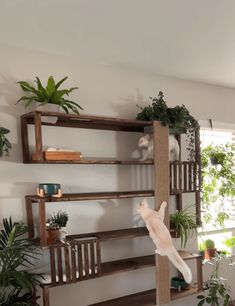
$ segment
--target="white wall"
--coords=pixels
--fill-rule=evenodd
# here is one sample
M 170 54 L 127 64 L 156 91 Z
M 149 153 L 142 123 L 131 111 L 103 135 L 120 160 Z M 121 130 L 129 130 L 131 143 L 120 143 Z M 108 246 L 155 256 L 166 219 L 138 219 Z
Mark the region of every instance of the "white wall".
M 0 162 L 0 217 L 13 216 L 15 220 L 25 220 L 24 195 L 34 193 L 38 182 L 60 182 L 65 192 L 108 190 L 125 190 L 152 186 L 149 178 L 151 171 L 149 166 L 147 171 L 138 166 L 60 165 L 27 165 L 22 163 L 19 116 L 26 111 L 22 106 L 14 104 L 22 94 L 16 82 L 20 80 L 33 80 L 36 75 L 44 81 L 52 74 L 57 80 L 68 75 L 67 87 L 79 85 L 79 89 L 70 96 L 84 107 L 84 114 L 103 115 L 127 118 L 135 118 L 137 111 L 136 104 L 145 104 L 149 96 L 157 94 L 160 89 L 165 93 L 169 105 L 185 104 L 196 118 L 205 119 L 211 118 L 223 122 L 234 122 L 235 103 L 235 90 L 176 79 L 163 77 L 143 69 L 116 62 L 101 61 L 82 52 L 78 55 L 67 52 L 63 40 L 63 31 L 55 32 L 49 44 L 44 44 L 44 36 L 47 32 L 47 27 L 34 27 L 33 33 L 27 32 L 30 25 L 27 19 L 35 8 L 30 6 L 29 10 L 21 11 L 20 28 L 27 29 L 25 36 L 19 31 L 11 13 L 17 14 L 14 5 L 10 8 L 4 7 L 6 15 L 1 26 L 5 32 L 4 39 L 0 46 L 0 125 L 10 129 L 9 138 L 14 146 L 9 158 L 2 158 Z M 150 268 L 82 282 L 78 284 L 51 289 L 51 305 L 83 306 L 92 303 L 140 291 L 154 287 L 154 271 Z M 140 200 L 124 200 L 120 201 L 99 201 L 79 203 L 64 203 L 47 205 L 47 213 L 61 209 L 68 210 L 70 217 L 68 228 L 70 233 L 80 233 L 90 231 L 115 229 L 129 227 L 137 224 L 134 207 Z M 85 156 L 128 157 L 137 144 L 138 134 L 91 131 L 80 131 L 73 129 L 57 129 L 49 128 L 44 130 L 44 145 L 71 147 L 82 151 Z M 105 243 L 103 255 L 104 261 L 152 253 L 153 249 L 151 242 L 146 238 L 127 240 Z M 76 40 L 68 36 L 70 23 L 64 23 L 67 48 L 80 50 Z M 185 305 L 195 305 L 195 296 L 185 300 Z M 60 21 L 47 15 L 46 20 L 49 25 Z M 12 28 L 13 22 L 15 31 L 9 30 L 11 40 L 6 41 L 8 27 Z M 173 305 L 183 305 L 180 301 Z

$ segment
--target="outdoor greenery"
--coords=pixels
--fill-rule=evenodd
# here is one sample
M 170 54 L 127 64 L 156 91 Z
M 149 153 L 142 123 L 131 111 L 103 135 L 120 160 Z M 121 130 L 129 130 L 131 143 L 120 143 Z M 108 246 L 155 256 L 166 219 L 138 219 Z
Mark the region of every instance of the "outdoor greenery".
M 205 286 L 208 291 L 208 293 L 206 294 L 202 294 L 197 297 L 200 301 L 198 302 L 197 306 L 201 306 L 205 304 L 209 304 L 212 306 L 229 306 L 230 304 L 231 299 L 230 292 L 231 292 L 230 288 L 227 284 L 225 279 L 223 277 L 219 276 L 219 266 L 221 259 L 225 258 L 225 255 L 221 254 L 223 255 L 216 254 L 215 258 L 211 261 L 210 260 L 210 264 L 214 266 L 211 276 L 209 280 L 205 282 Z
M 69 77 L 65 77 L 56 84 L 52 75 L 48 79 L 46 87 L 43 86 L 41 81 L 37 76 L 35 82 L 36 82 L 36 86 L 31 85 L 28 81 L 19 81 L 18 83 L 22 89 L 27 95 L 20 98 L 17 103 L 22 101 L 25 103 L 25 107 L 27 107 L 33 103 L 38 101 L 42 105 L 49 103 L 58 105 L 62 107 L 67 114 L 71 111 L 79 115 L 79 109 L 82 110 L 84 109 L 77 103 L 67 99 L 63 97 L 68 95 L 72 92 L 79 87 L 71 87 L 73 88 L 59 90 L 59 88 L 65 81 Z
M 203 149 L 201 153 L 202 167 L 202 174 L 203 178 L 202 185 L 202 208 L 206 211 L 203 215 L 203 219 L 205 223 L 214 225 L 215 226 L 220 225 L 218 226 L 224 227 L 224 222 L 229 219 L 229 212 L 226 206 L 226 202 L 231 202 L 235 195 L 235 175 L 233 167 L 234 165 L 235 149 L 234 145 L 230 144 L 226 144 L 224 145 L 218 145 L 216 146 L 210 145 Z
M 3 219 L 3 228 L 0 233 L 0 306 L 33 306 L 33 291 L 36 285 L 39 285 L 42 279 L 42 275 L 31 272 L 29 269 L 34 267 L 32 261 L 36 260 L 38 254 L 38 249 L 34 246 L 30 240 L 23 237 L 28 232 L 28 228 L 25 225 L 17 223 L 13 223 L 11 218 L 7 219 Z
M 3 127 L 0 127 L 0 157 L 2 157 L 4 153 L 4 151 L 7 156 L 9 155 L 9 149 L 13 148 L 12 147 L 11 143 L 10 142 L 6 137 L 6 133 L 7 134 L 11 131 Z
M 177 211 L 174 213 L 170 215 L 170 224 L 171 228 L 175 229 L 176 231 L 177 236 L 179 236 L 181 240 L 181 247 L 185 248 L 188 238 L 194 235 L 197 235 L 197 227 L 196 221 L 195 214 L 191 209 L 192 206 L 188 206 L 181 211 Z
M 65 227 L 67 224 L 69 217 L 68 218 L 68 213 L 64 211 L 60 211 L 62 210 L 58 211 L 57 213 L 53 212 L 52 216 L 51 214 L 47 222 L 54 224 L 60 225 L 58 226 L 60 227 Z
M 180 132 L 185 132 L 186 130 L 187 136 L 187 140 L 188 144 L 187 149 L 189 152 L 189 156 L 190 160 L 195 160 L 195 137 L 194 133 L 196 129 L 199 129 L 199 125 L 197 120 L 192 116 L 188 110 L 185 105 L 178 105 L 173 108 L 169 108 L 164 100 L 164 96 L 162 91 L 159 91 L 158 97 L 149 97 L 152 102 L 151 104 L 145 107 L 140 107 L 142 106 L 137 105 L 140 111 L 137 115 L 136 119 L 139 120 L 149 121 L 156 120 L 160 121 L 164 126 L 167 125 L 171 128 Z

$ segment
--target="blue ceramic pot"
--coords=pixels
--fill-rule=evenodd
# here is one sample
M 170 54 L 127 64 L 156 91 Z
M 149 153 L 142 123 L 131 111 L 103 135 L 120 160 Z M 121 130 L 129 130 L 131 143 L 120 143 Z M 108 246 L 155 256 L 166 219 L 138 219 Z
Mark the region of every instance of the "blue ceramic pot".
M 61 185 L 56 183 L 40 183 L 39 186 L 39 190 L 43 190 L 45 195 L 53 195 L 58 194 L 58 190 L 61 189 Z

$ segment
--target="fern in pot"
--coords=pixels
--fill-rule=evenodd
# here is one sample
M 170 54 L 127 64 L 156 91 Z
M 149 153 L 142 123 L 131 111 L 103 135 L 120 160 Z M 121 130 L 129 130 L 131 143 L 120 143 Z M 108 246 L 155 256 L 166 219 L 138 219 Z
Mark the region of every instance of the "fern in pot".
M 59 239 L 61 240 L 65 240 L 65 239 L 68 234 L 66 226 L 69 218 L 68 213 L 65 211 L 61 211 L 61 210 L 56 213 L 51 214 L 48 220 L 50 222 L 53 224 L 57 224 L 59 228 Z
M 66 89 L 59 89 L 62 84 L 66 81 L 68 77 L 65 77 L 56 83 L 53 77 L 54 76 L 50 76 L 47 81 L 47 85 L 44 87 L 41 81 L 37 76 L 35 80 L 36 86 L 26 81 L 19 81 L 18 83 L 23 91 L 27 94 L 23 96 L 16 103 L 23 102 L 26 108 L 30 107 L 37 110 L 46 111 L 59 112 L 60 107 L 67 113 L 72 112 L 79 115 L 79 111 L 83 109 L 79 104 L 73 101 L 67 99 L 67 97 L 70 93 L 79 87 L 73 87 Z M 57 121 L 57 117 L 51 117 L 45 118 L 44 116 L 43 121 L 46 122 L 54 123 Z

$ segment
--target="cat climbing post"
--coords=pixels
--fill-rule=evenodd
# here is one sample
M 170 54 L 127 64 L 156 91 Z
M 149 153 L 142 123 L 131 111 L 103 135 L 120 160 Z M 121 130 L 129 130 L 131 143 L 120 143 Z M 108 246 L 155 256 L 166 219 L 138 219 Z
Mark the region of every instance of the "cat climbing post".
M 154 121 L 153 124 L 154 155 L 154 178 L 155 200 L 155 209 L 158 211 L 163 201 L 167 201 L 169 204 L 169 131 L 168 127 L 162 126 L 160 122 Z M 168 258 L 165 256 L 156 255 L 156 288 L 157 286 L 156 303 L 158 305 L 165 304 L 170 302 L 170 266 Z M 169 207 L 168 205 L 165 214 L 164 221 L 165 225 L 169 228 Z

